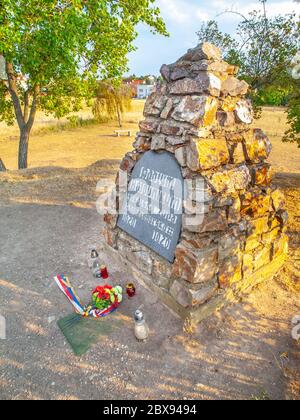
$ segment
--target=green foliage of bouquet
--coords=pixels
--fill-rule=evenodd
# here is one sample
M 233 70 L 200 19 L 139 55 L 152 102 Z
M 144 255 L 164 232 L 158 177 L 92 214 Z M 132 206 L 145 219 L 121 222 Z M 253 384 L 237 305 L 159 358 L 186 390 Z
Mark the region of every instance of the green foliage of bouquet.
M 121 302 L 122 300 L 122 288 L 119 286 L 113 287 L 109 285 L 105 285 L 103 286 L 99 286 L 93 291 L 92 298 L 92 302 L 94 307 L 99 310 L 103 310 L 113 306 L 117 307 Z

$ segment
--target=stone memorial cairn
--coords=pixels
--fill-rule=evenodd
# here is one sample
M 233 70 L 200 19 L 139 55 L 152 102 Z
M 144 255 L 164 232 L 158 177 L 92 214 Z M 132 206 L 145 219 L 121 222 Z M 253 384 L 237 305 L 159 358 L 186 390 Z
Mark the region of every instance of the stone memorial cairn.
M 258 283 L 275 275 L 283 264 L 288 250 L 288 240 L 286 234 L 287 215 L 284 196 L 272 183 L 272 169 L 266 161 L 272 149 L 270 141 L 261 129 L 254 129 L 250 126 L 253 121 L 253 112 L 251 102 L 245 98 L 249 87 L 247 83 L 236 78 L 238 68 L 223 61 L 220 50 L 211 44 L 205 43 L 188 52 L 174 64 L 162 66 L 161 71 L 164 81 L 157 86 L 156 90 L 147 100 L 144 112 L 145 120 L 140 123 L 140 130 L 134 143 L 134 151 L 127 154 L 121 164 L 121 170 L 128 172 L 129 177 L 137 161 L 148 151 L 167 151 L 172 153 L 181 167 L 184 180 L 205 179 L 203 215 L 198 224 L 196 216 L 192 224 L 186 222 L 193 210 L 187 205 L 184 210 L 181 236 L 176 250 L 174 264 L 169 263 L 117 227 L 117 215 L 105 214 L 104 236 L 109 246 L 115 249 L 118 257 L 128 264 L 137 274 L 137 278 L 157 293 L 162 300 L 185 319 L 193 323 L 198 323 L 217 309 L 249 292 Z

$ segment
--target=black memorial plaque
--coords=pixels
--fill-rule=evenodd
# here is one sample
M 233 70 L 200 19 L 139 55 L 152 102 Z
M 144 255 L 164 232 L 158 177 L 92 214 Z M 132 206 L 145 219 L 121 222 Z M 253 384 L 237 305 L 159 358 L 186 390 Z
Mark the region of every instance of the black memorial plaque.
M 168 152 L 160 153 L 151 151 L 146 153 L 137 163 L 134 168 L 127 192 L 122 207 L 122 211 L 118 220 L 118 227 L 173 264 L 175 257 L 175 251 L 180 237 L 182 222 L 182 210 L 184 183 L 180 167 L 172 154 Z

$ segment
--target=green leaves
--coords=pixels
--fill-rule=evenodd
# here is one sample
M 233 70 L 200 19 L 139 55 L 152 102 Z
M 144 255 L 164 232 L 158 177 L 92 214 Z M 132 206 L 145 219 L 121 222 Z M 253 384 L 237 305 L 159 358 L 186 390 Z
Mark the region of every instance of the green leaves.
M 111 119 L 118 119 L 120 125 L 122 124 L 121 119 L 122 115 L 127 111 L 131 110 L 132 96 L 132 92 L 131 87 L 114 80 L 103 81 L 98 83 L 96 89 L 96 97 L 93 108 L 93 113 L 96 118 L 101 121 L 104 115 Z
M 296 14 L 279 15 L 274 17 L 268 17 L 263 7 L 262 11 L 254 10 L 247 16 L 234 12 L 227 12 L 236 14 L 241 17 L 241 22 L 238 26 L 235 38 L 221 32 L 216 21 L 210 21 L 202 25 L 198 34 L 200 42 L 207 41 L 214 43 L 223 50 L 225 60 L 240 67 L 239 76 L 248 82 L 252 88 L 250 95 L 255 107 L 256 115 L 259 115 L 259 106 L 266 104 L 280 104 L 288 105 L 288 119 L 291 128 L 286 134 L 284 141 L 294 141 L 300 144 L 299 135 L 300 130 L 299 87 L 299 81 L 294 81 L 289 69 L 292 61 L 300 47 L 300 19 Z
M 159 9 L 155 8 L 153 0 L 34 0 L 2 0 L 0 12 L 0 50 L 8 61 L 12 62 L 16 73 L 20 73 L 28 77 L 30 86 L 40 85 L 41 89 L 48 98 L 42 97 L 40 104 L 44 109 L 57 115 L 65 115 L 68 109 L 73 109 L 74 105 L 67 102 L 72 100 L 67 93 L 68 85 L 74 87 L 73 94 L 88 95 L 86 89 L 79 89 L 79 83 L 98 78 L 119 78 L 127 69 L 127 54 L 134 49 L 133 42 L 137 35 L 135 28 L 138 23 L 145 23 L 157 33 L 167 35 L 165 25 L 160 17 Z
M 9 96 L 8 93 L 7 89 L 4 83 L 0 81 L 0 122 L 4 122 L 9 125 L 13 125 L 15 119 L 13 105 L 12 101 Z
M 300 81 L 295 79 L 294 83 L 293 92 L 289 101 L 288 106 L 287 113 L 288 121 L 290 125 L 290 129 L 286 132 L 283 141 L 288 142 L 293 142 L 297 143 L 297 144 L 300 149 Z
M 295 14 L 282 15 L 269 18 L 259 11 L 252 11 L 247 18 L 241 15 L 242 21 L 238 26 L 235 38 L 219 30 L 217 21 L 210 21 L 202 25 L 198 35 L 200 42 L 208 41 L 220 47 L 224 53 L 224 58 L 232 64 L 240 65 L 240 76 L 246 80 L 251 85 L 253 89 L 259 89 L 267 84 L 275 83 L 282 77 L 286 76 L 286 69 L 299 48 L 300 38 L 300 25 Z
M 243 42 L 241 49 L 243 55 L 243 59 L 241 69 L 241 76 L 246 78 L 255 90 L 263 87 L 267 84 L 277 83 L 281 77 L 285 77 L 285 71 L 293 56 L 296 54 L 299 43 L 299 30 L 295 14 L 276 16 L 272 18 L 265 17 L 262 13 L 256 11 L 251 13 L 248 20 L 240 23 L 237 33 L 240 38 Z

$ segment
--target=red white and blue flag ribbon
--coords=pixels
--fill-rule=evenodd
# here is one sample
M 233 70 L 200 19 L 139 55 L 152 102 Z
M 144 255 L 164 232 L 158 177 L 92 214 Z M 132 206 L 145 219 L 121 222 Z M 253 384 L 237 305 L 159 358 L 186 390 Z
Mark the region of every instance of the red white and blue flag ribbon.
M 75 311 L 81 315 L 84 315 L 85 311 L 85 308 L 76 294 L 69 280 L 66 276 L 62 275 L 57 275 L 59 276 L 54 277 L 54 279 L 58 286 L 68 299 L 75 309 Z
M 92 307 L 86 308 L 82 303 L 73 288 L 71 284 L 69 279 L 64 275 L 59 275 L 53 278 L 58 286 L 64 294 L 68 299 L 75 309 L 76 313 L 80 314 L 81 316 L 98 318 L 106 316 L 113 312 L 117 309 L 117 305 L 113 305 L 103 310 L 99 310 Z

